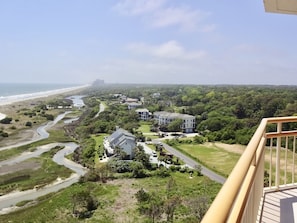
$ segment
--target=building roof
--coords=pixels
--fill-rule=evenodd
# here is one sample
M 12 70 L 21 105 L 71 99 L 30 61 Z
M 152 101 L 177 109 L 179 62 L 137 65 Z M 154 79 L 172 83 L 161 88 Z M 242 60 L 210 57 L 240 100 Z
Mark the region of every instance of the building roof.
M 174 119 L 178 118 L 183 119 L 191 118 L 195 118 L 196 117 L 188 114 L 173 113 L 162 111 L 158 111 L 160 112 L 154 112 L 154 115 L 159 115 L 165 117 Z
M 297 1 L 293 0 L 264 0 L 264 5 L 266 13 L 267 12 L 279 13 L 290 14 L 297 14 Z
M 121 128 L 118 128 L 116 131 L 111 134 L 108 138 L 108 140 L 111 145 L 115 145 L 116 146 L 120 144 L 121 144 L 121 142 L 127 139 L 134 140 L 135 140 L 135 136 L 127 131 Z
M 139 108 L 141 109 L 137 109 L 134 111 L 139 112 L 149 112 L 149 110 L 145 108 Z

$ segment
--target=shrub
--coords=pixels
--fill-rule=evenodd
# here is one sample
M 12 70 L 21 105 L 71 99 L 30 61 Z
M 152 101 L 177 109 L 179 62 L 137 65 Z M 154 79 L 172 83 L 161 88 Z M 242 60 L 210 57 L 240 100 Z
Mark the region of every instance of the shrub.
M 169 170 L 164 167 L 160 167 L 156 172 L 156 175 L 163 178 L 170 176 L 170 174 Z
M 8 133 L 4 132 L 1 132 L 1 136 L 4 137 L 8 137 L 9 136 Z
M 29 122 L 26 122 L 25 126 L 30 127 L 32 127 L 32 122 L 28 121 Z
M 12 120 L 12 118 L 7 117 L 1 120 L 0 121 L 1 124 L 10 124 Z

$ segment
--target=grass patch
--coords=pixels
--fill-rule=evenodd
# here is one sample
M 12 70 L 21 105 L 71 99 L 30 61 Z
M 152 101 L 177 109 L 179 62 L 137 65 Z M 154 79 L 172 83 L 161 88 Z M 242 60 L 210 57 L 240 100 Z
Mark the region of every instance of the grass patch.
M 226 177 L 230 174 L 233 168 L 237 162 L 240 157 L 240 155 L 235 153 L 229 152 L 223 149 L 216 147 L 211 147 L 205 146 L 198 144 L 181 144 L 174 146 L 175 148 L 191 157 L 212 170 Z
M 19 202 L 15 205 L 18 207 L 22 207 L 26 205 L 27 204 L 32 202 L 32 200 L 26 200 L 24 201 Z
M 26 169 L 12 173 L 7 174 L 1 176 L 0 183 L 0 192 L 5 194 L 10 192 L 14 190 L 26 190 L 31 189 L 37 186 L 41 187 L 50 183 L 57 179 L 57 177 L 66 178 L 70 176 L 72 172 L 71 170 L 63 166 L 56 164 L 52 159 L 53 152 L 49 150 L 49 152 L 42 154 L 42 156 L 38 158 L 32 158 L 33 161 L 41 164 L 41 168 L 35 169 Z
M 151 124 L 148 124 L 144 122 L 142 122 L 141 121 L 140 126 L 137 130 L 138 130 L 145 134 L 146 133 L 154 133 L 150 131 L 150 128 Z
M 99 165 L 99 162 L 102 157 L 103 157 L 104 153 L 103 141 L 105 136 L 106 136 L 108 135 L 103 133 L 101 134 L 94 135 L 90 136 L 95 140 L 95 148 L 96 152 L 95 153 L 95 157 L 94 161 L 95 163 L 95 167 Z
M 118 187 L 112 185 L 93 183 L 84 183 L 80 184 L 78 183 L 71 186 L 56 193 L 51 194 L 51 196 L 45 196 L 39 200 L 39 204 L 8 214 L 4 215 L 0 215 L 0 222 L 9 222 L 13 223 L 22 222 L 47 222 L 51 223 L 62 222 L 86 222 L 86 221 L 77 219 L 78 218 L 73 217 L 72 212 L 73 205 L 72 200 L 72 196 L 84 190 L 90 190 L 91 194 L 96 197 L 99 202 L 99 207 L 95 212 L 93 218 L 87 219 L 87 222 L 110 222 L 101 220 L 104 219 L 109 219 L 103 215 L 97 215 L 96 213 L 104 212 L 102 211 L 114 202 L 117 195 Z M 102 219 L 100 220 L 94 220 L 97 218 Z
M 60 129 L 61 130 L 57 129 L 59 130 L 54 130 L 48 131 L 50 134 L 49 138 L 45 139 L 35 142 L 29 144 L 14 148 L 1 151 L 0 152 L 0 161 L 6 160 L 13 157 L 17 156 L 26 151 L 31 151 L 36 149 L 36 147 L 41 146 L 47 144 L 58 142 L 69 142 L 74 141 L 68 137 L 67 138 L 64 134 L 64 131 Z
M 175 181 L 177 186 L 175 191 L 180 195 L 185 198 L 189 198 L 196 195 L 210 195 L 211 199 L 213 200 L 222 186 L 221 184 L 215 182 L 204 176 L 198 176 L 194 175 L 193 178 L 190 178 L 188 173 L 182 173 L 177 171 L 175 172 L 171 172 L 171 176 Z M 152 176 L 154 177 L 145 178 L 137 180 L 137 183 L 133 186 L 140 189 L 143 188 L 148 191 L 161 193 L 165 195 L 167 182 L 169 181 L 170 177 L 160 178 L 162 177 Z
M 163 199 L 167 196 L 166 188 L 170 177 L 161 178 L 161 177 L 154 176 L 149 178 L 137 179 L 128 179 L 118 180 L 117 184 L 111 181 L 106 184 L 86 182 L 87 183 L 77 183 L 56 193 L 53 193 L 42 197 L 31 204 L 39 203 L 36 205 L 30 206 L 10 214 L 0 215 L 0 222 L 61 222 L 90 222 L 103 223 L 107 222 L 112 223 L 118 222 L 117 205 L 120 205 L 123 201 L 123 196 L 127 199 L 131 199 L 131 203 L 136 203 L 135 193 L 142 188 L 149 192 L 156 192 Z M 188 173 L 171 172 L 171 176 L 177 184 L 173 192 L 181 198 L 181 204 L 175 212 L 175 218 L 174 222 L 179 223 L 184 223 L 188 222 L 189 208 L 186 204 L 189 199 L 199 196 L 208 196 L 212 202 L 222 185 L 202 176 L 193 175 L 193 178 L 190 178 Z M 73 217 L 72 212 L 73 205 L 72 196 L 84 190 L 89 190 L 94 197 L 99 201 L 99 206 L 90 218 L 84 220 Z M 120 214 L 124 222 L 128 219 L 126 222 L 146 222 L 144 216 L 140 215 L 137 209 L 137 205 L 132 206 L 128 205 L 123 205 L 118 208 L 123 209 Z M 134 192 L 129 192 L 132 194 L 120 194 L 121 187 L 127 187 L 126 182 L 129 180 Z M 28 201 L 21 204 L 26 205 Z
M 153 132 L 150 130 L 151 124 L 150 122 L 141 121 L 140 123 L 140 127 L 136 130 L 142 132 L 144 136 L 146 136 L 148 138 L 154 139 L 159 138 L 158 134 L 155 132 Z

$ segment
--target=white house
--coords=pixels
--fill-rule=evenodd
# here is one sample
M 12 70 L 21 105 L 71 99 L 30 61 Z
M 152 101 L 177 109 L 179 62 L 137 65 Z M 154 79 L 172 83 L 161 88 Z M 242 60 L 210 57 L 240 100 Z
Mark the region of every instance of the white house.
M 142 106 L 142 103 L 140 102 L 128 102 L 130 103 L 126 102 L 125 104 L 127 104 L 129 110 L 136 109 L 138 107 Z
M 134 110 L 137 112 L 135 113 L 138 113 L 140 119 L 143 120 L 148 120 L 150 118 L 151 114 L 148 109 L 142 108 L 143 109 L 138 109 Z
M 105 138 L 104 141 L 104 147 L 106 151 L 108 156 L 110 156 L 114 154 L 114 149 L 117 147 L 123 150 L 127 155 L 130 159 L 134 158 L 134 154 L 133 151 L 136 146 L 136 137 L 127 131 L 123 129 L 119 128 L 117 128 L 117 130 L 110 135 L 111 136 Z
M 191 133 L 195 131 L 196 122 L 195 120 L 195 116 L 190 115 L 186 114 L 173 113 L 162 111 L 158 111 L 160 112 L 154 112 L 154 119 L 158 121 L 158 125 L 167 125 L 174 120 L 179 119 L 183 120 L 183 123 L 181 127 L 181 130 L 186 133 Z

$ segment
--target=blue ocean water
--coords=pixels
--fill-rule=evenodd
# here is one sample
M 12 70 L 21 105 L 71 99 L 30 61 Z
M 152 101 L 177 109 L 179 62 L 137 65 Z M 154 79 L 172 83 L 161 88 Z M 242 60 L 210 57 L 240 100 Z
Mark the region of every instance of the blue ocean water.
M 0 97 L 5 97 L 15 95 L 21 95 L 25 94 L 41 92 L 54 90 L 78 86 L 79 85 L 59 84 L 46 84 L 28 83 L 0 83 Z

